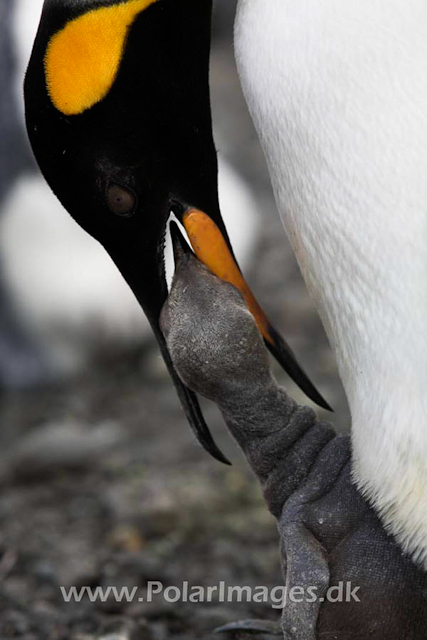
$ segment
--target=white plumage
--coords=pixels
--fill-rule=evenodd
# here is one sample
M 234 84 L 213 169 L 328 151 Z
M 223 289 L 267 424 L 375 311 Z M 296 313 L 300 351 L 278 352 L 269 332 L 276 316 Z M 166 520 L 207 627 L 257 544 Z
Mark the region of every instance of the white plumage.
M 340 373 L 351 407 L 354 454 L 354 478 L 406 551 L 427 567 L 427 5 L 421 0 L 345 0 L 239 0 L 235 36 L 236 55 L 244 91 L 266 155 L 280 213 L 309 289 L 313 294 L 338 359 Z

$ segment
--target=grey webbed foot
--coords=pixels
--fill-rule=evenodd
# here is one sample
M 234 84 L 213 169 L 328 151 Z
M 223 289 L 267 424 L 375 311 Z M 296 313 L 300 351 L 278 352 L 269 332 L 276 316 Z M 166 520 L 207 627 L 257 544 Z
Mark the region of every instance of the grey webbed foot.
M 356 489 L 351 479 L 350 442 L 347 436 L 338 436 L 323 449 L 304 483 L 286 502 L 279 523 L 283 565 L 289 587 L 316 585 L 316 599 L 312 602 L 289 602 L 284 611 L 282 622 L 286 640 L 304 640 L 336 638 L 340 640 L 365 640 L 372 637 L 381 640 L 421 640 L 427 637 L 427 575 L 410 560 L 383 528 L 377 515 Z M 313 630 L 309 628 L 309 620 L 314 622 Z

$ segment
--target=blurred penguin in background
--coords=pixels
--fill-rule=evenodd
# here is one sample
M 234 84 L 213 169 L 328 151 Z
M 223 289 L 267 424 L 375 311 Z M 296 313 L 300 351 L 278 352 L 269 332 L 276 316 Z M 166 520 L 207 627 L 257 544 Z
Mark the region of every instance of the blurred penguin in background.
M 3 214 L 4 204 L 20 177 L 35 170 L 22 126 L 22 122 L 17 105 L 15 87 L 17 75 L 17 62 L 15 54 L 12 29 L 15 0 L 2 0 L 0 7 L 0 179 L 0 209 Z M 44 378 L 47 373 L 46 364 L 35 344 L 18 319 L 17 310 L 12 303 L 11 295 L 6 282 L 4 256 L 0 254 L 0 388 L 19 388 L 28 386 Z M 0 233 L 4 232 L 3 225 Z
M 77 226 L 52 193 L 36 167 L 24 131 L 22 84 L 43 5 L 42 0 L 2 0 L 0 7 L 0 141 L 0 314 L 0 384 L 2 388 L 25 388 L 77 372 L 87 365 L 92 355 L 106 349 L 132 348 L 152 340 L 147 322 L 130 290 L 102 247 Z M 243 268 L 248 265 L 257 233 L 257 218 L 253 196 L 248 186 L 226 161 L 220 158 L 219 179 L 220 199 L 226 225 L 229 230 L 235 251 Z M 172 264 L 171 249 L 167 253 L 167 263 Z M 241 233 L 243 221 L 246 234 Z

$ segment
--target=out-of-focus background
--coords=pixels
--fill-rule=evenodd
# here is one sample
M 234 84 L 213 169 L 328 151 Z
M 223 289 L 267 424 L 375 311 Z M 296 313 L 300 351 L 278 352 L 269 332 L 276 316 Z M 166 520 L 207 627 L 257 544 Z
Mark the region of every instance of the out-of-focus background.
M 264 506 L 259 489 L 236 445 L 232 442 L 214 406 L 204 402 L 205 415 L 217 442 L 234 464 L 230 469 L 212 460 L 195 442 L 142 313 L 103 250 L 74 224 L 46 187 L 31 157 L 23 128 L 22 81 L 43 0 L 0 0 L 0 584 L 0 638 L 88 640 L 111 638 L 155 640 L 209 638 L 215 626 L 245 617 L 278 619 L 278 612 L 265 605 L 238 603 L 187 604 L 98 602 L 64 603 L 58 586 L 145 586 L 149 579 L 169 584 L 217 585 L 222 579 L 229 585 L 281 585 L 276 525 Z M 335 410 L 333 419 L 339 431 L 349 428 L 348 413 L 331 352 L 312 303 L 306 291 L 276 211 L 264 159 L 240 89 L 233 56 L 232 35 L 235 1 L 216 0 L 211 73 L 213 114 L 220 165 L 220 190 L 224 216 L 246 276 L 270 316 L 297 354 L 300 361 Z M 276 365 L 275 374 L 297 400 L 308 402 Z

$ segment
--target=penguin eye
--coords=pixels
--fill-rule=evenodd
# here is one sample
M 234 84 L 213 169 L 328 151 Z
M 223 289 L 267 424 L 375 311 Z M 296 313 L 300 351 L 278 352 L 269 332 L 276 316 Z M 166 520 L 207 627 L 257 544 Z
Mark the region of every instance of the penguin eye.
M 136 196 L 129 190 L 116 184 L 113 184 L 109 186 L 107 194 L 107 203 L 111 212 L 117 215 L 125 217 L 131 216 L 133 214 L 136 204 Z

